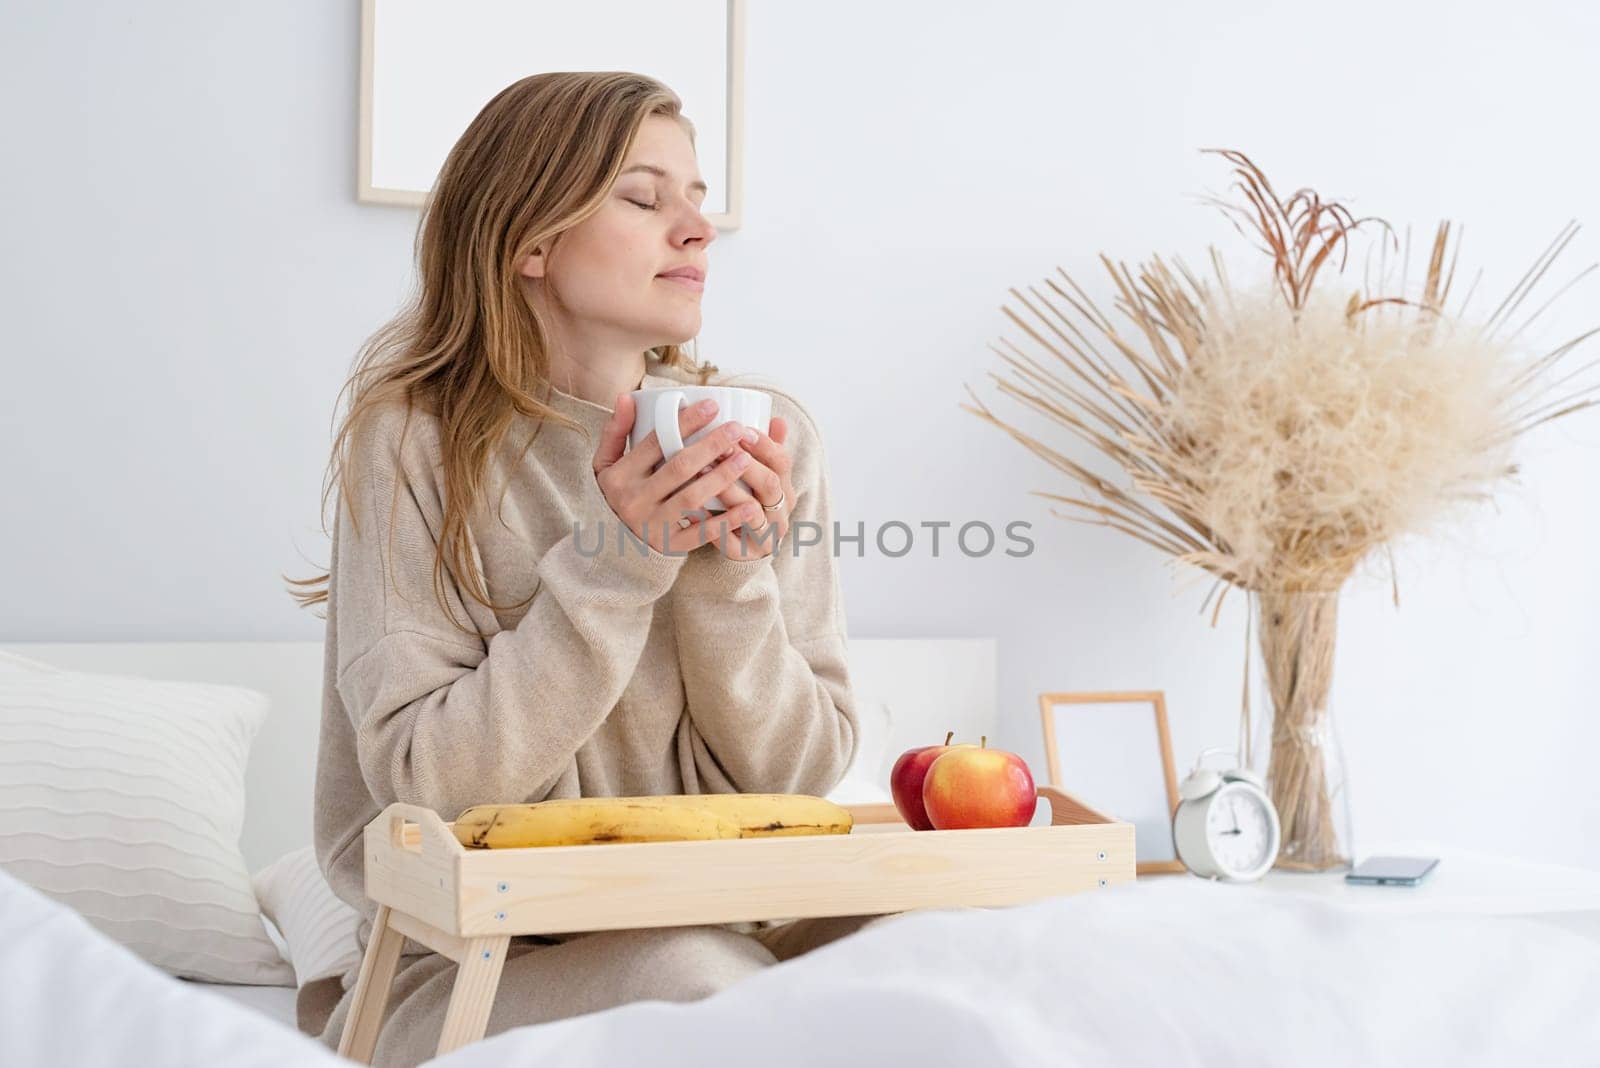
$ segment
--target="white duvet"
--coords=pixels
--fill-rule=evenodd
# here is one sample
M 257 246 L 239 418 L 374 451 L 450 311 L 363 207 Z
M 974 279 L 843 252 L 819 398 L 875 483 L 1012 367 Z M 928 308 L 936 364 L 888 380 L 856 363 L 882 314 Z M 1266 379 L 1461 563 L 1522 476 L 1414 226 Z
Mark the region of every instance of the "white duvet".
M 551 1024 L 516 1029 L 429 1063 L 446 1068 L 759 1065 L 813 1068 L 818 1064 L 1013 1065 L 1600 1065 L 1600 942 L 1532 920 L 1459 915 L 1405 917 L 1352 911 L 1317 900 L 1172 877 L 1000 909 L 915 912 L 788 961 L 696 1003 L 641 1002 Z M 316 1042 L 198 987 L 170 979 L 92 930 L 73 913 L 0 873 L 0 1066 L 334 1065 L 345 1064 Z

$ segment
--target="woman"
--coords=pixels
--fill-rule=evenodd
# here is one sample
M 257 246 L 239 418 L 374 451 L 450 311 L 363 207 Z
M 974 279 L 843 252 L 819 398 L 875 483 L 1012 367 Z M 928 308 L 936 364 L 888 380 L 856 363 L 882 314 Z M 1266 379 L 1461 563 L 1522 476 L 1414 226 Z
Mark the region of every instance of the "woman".
M 470 804 L 584 796 L 748 792 L 828 793 L 841 779 L 857 746 L 857 720 L 846 667 L 844 615 L 829 541 L 795 551 L 783 536 L 799 520 L 832 530 L 824 451 L 813 421 L 794 399 L 774 389 L 771 427 L 710 434 L 654 473 L 662 453 L 653 433 L 629 451 L 633 388 L 733 381 L 679 348 L 701 328 L 700 289 L 662 276 L 686 267 L 705 273 L 715 230 L 702 214 L 692 129 L 671 89 L 638 74 L 544 73 L 512 84 L 486 105 L 448 155 L 420 224 L 418 299 L 372 340 L 350 381 L 351 404 L 334 446 L 344 507 L 336 510 L 330 571 L 301 602 L 327 601 L 324 705 L 317 773 L 315 839 L 320 864 L 337 894 L 363 913 L 362 947 L 375 909 L 363 894 L 361 830 L 388 802 L 411 801 L 453 818 Z M 689 1001 L 877 919 L 863 915 L 811 921 L 626 929 L 513 940 L 488 1032 L 650 998 Z M 433 1055 L 456 969 L 450 961 L 408 940 L 377 1049 L 376 1064 L 414 1064 Z M 301 1027 L 337 1045 L 355 970 L 301 990 Z M 680 422 L 685 436 L 707 425 L 712 413 L 687 408 Z M 621 523 L 647 544 L 618 553 Z M 717 494 L 727 512 L 707 517 L 701 506 Z

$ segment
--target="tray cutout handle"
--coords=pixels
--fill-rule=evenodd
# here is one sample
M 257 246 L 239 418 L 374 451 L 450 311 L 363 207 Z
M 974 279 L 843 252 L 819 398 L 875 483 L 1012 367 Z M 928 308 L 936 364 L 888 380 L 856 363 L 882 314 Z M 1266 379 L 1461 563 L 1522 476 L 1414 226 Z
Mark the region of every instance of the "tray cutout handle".
M 392 848 L 420 854 L 449 855 L 464 851 L 447 824 L 433 810 L 420 806 L 397 802 L 386 807 L 383 817 L 387 826 L 389 841 Z

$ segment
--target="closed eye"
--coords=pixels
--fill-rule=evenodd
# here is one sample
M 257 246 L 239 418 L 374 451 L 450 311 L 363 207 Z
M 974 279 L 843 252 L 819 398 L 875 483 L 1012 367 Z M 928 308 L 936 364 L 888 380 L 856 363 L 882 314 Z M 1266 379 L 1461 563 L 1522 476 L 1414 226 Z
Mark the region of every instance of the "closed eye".
M 657 210 L 660 205 L 643 203 L 630 199 L 632 198 L 624 198 L 629 200 L 629 202 L 647 210 Z

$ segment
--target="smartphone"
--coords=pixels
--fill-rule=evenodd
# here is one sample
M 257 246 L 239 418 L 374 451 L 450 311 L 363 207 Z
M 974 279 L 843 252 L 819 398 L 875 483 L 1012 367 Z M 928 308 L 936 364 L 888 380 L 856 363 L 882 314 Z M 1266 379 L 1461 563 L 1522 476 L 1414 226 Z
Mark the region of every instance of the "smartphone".
M 1415 885 L 1437 865 L 1439 857 L 1406 857 L 1380 856 L 1367 858 L 1356 865 L 1345 877 L 1347 882 L 1366 884 Z

